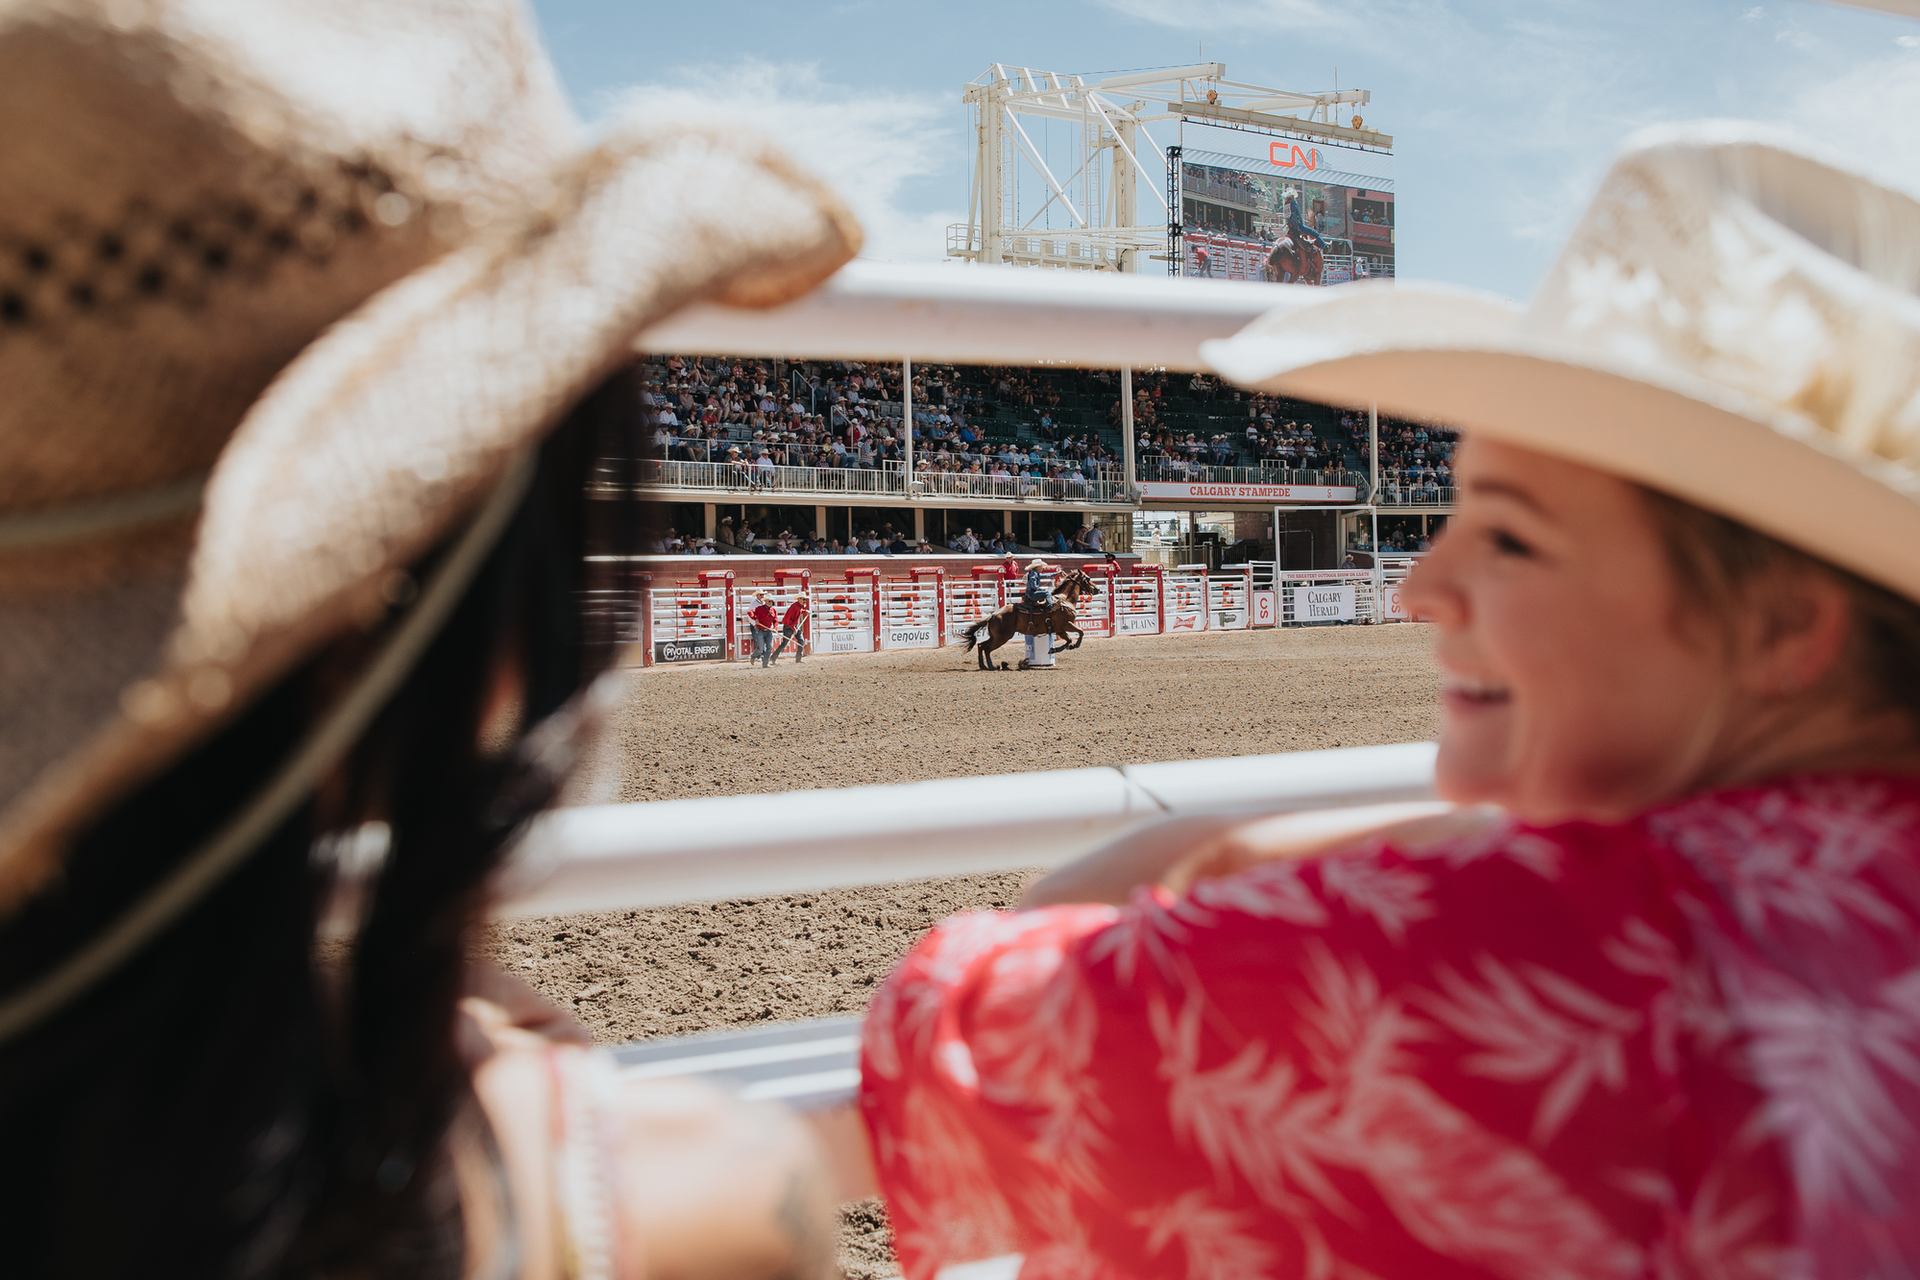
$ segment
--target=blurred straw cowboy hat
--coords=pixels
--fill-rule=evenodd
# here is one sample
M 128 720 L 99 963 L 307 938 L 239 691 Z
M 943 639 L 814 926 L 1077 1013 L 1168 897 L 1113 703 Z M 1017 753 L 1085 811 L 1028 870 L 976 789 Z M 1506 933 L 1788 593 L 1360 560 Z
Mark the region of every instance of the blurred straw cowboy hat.
M 106 804 L 155 773 L 332 637 L 380 618 L 406 566 L 492 509 L 534 442 L 629 354 L 647 325 L 694 299 L 773 305 L 806 290 L 851 256 L 859 234 L 837 201 L 766 148 L 728 136 L 615 127 L 590 145 L 573 118 L 519 3 L 505 0 L 0 0 L 0 559 L 0 916 L 48 879 L 66 841 Z
M 1464 290 L 1383 282 L 1295 290 L 1290 302 L 1202 352 L 1221 373 L 1249 387 L 1431 420 L 1612 472 L 1738 521 L 1911 598 L 1920 596 L 1920 373 L 1920 202 L 1746 125 L 1705 123 L 1644 134 L 1616 161 L 1533 300 L 1524 305 Z

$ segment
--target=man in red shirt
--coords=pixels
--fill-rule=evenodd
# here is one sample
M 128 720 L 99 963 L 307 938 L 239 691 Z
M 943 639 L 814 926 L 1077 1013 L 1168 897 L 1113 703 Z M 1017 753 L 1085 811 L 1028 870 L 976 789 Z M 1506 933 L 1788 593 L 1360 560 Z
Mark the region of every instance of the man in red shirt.
M 803 590 L 787 607 L 780 619 L 781 638 L 769 661 L 777 660 L 784 651 L 790 640 L 795 644 L 797 663 L 803 660 L 808 641 L 806 626 L 810 605 L 809 597 Z
M 771 666 L 771 656 L 773 629 L 775 625 L 775 614 L 765 594 L 755 593 L 755 606 L 749 611 L 752 645 L 750 663 L 756 662 L 763 667 Z

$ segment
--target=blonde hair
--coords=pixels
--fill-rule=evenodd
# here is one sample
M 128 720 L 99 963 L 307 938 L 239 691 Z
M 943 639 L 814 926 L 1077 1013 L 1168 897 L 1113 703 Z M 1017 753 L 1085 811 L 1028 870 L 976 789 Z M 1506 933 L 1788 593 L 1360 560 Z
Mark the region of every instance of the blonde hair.
M 1643 490 L 1677 580 L 1690 591 L 1689 612 L 1710 619 L 1730 618 L 1744 596 L 1762 577 L 1788 573 L 1821 573 L 1835 579 L 1845 588 L 1853 612 L 1852 660 L 1870 693 L 1883 699 L 1920 728 L 1920 604 L 1739 523 L 1664 494 Z

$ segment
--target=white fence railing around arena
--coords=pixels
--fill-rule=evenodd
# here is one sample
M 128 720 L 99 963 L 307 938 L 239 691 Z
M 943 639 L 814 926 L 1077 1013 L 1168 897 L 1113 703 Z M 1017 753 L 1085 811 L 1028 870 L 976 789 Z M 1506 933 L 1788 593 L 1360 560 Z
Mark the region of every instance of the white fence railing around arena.
M 1164 630 L 1168 633 L 1209 630 L 1207 572 L 1201 566 L 1180 566 L 1166 573 L 1162 589 L 1165 597 Z
M 941 585 L 932 579 L 912 581 L 888 581 L 881 584 L 881 618 L 879 639 L 880 647 L 887 650 L 936 648 L 945 642 L 940 623 L 943 607 Z
M 1276 576 L 1281 586 L 1281 621 L 1285 626 L 1334 623 L 1369 623 L 1378 621 L 1376 574 L 1370 570 L 1328 570 L 1324 571 L 1283 571 Z
M 649 628 L 648 640 L 656 662 L 674 662 L 721 659 L 727 657 L 728 629 L 728 590 L 724 587 L 679 586 L 650 589 Z
M 1116 579 L 1114 583 L 1114 630 L 1116 635 L 1158 634 L 1161 629 L 1161 585 L 1159 577 L 1131 576 Z
M 946 598 L 947 633 L 949 642 L 960 639 L 973 624 L 995 612 L 1002 604 L 1001 583 L 999 577 L 950 580 L 945 584 Z
M 1179 814 L 1301 811 L 1430 799 L 1434 748 L 1428 742 L 1271 755 L 1030 773 L 764 795 L 715 797 L 559 810 L 536 820 L 497 913 L 508 918 L 617 910 L 1056 866 L 1145 822 Z
M 1208 628 L 1214 630 L 1236 630 L 1249 628 L 1252 624 L 1250 575 L 1243 571 L 1239 573 L 1225 572 L 1211 576 L 1207 579 L 1208 615 Z
M 875 651 L 875 635 L 872 588 L 864 581 L 851 582 L 815 584 L 812 595 L 812 612 L 815 650 L 821 653 L 860 653 Z
M 1093 637 L 1156 635 L 1343 623 L 1364 624 L 1408 620 L 1402 587 L 1410 562 L 1397 559 L 1363 570 L 1279 570 L 1271 561 L 1210 571 L 1196 564 L 1166 570 L 1143 564 L 1127 575 L 1106 574 L 1098 564 L 1087 566 L 1095 590 L 1078 605 L 1078 626 Z M 962 641 L 968 628 L 1018 595 L 1023 586 L 991 576 L 947 580 L 943 571 L 917 569 L 911 577 L 884 577 L 876 569 L 853 569 L 844 580 L 811 583 L 810 648 L 820 653 L 843 654 L 940 647 Z M 731 572 L 704 573 L 700 582 L 651 587 L 643 592 L 645 608 L 632 610 L 612 590 L 598 590 L 590 604 L 602 624 L 629 636 L 635 614 L 647 619 L 648 661 L 658 664 L 746 657 L 751 647 L 750 615 L 756 594 L 765 594 L 779 616 L 799 592 L 803 570 L 779 570 L 775 583 L 734 582 Z

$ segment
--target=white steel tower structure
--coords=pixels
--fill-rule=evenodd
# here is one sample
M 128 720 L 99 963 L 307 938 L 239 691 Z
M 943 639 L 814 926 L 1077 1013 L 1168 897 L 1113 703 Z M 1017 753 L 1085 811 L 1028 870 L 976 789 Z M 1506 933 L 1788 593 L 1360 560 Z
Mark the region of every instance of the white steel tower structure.
M 967 223 L 949 226 L 948 256 L 971 261 L 1129 272 L 1166 253 L 1169 225 L 1180 221 L 1167 192 L 1168 152 L 1147 127 L 1160 122 L 1197 123 L 1377 151 L 1391 151 L 1391 137 L 1366 128 L 1360 115 L 1338 124 L 1335 109 L 1365 107 L 1371 100 L 1366 89 L 1305 93 L 1230 81 L 1221 62 L 1114 73 L 1097 79 L 996 63 L 963 90 L 975 136 Z M 1052 123 L 1064 123 L 1072 135 L 1066 163 L 1056 161 L 1056 149 L 1036 143 L 1034 134 Z

